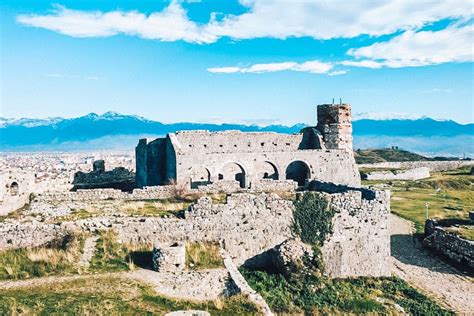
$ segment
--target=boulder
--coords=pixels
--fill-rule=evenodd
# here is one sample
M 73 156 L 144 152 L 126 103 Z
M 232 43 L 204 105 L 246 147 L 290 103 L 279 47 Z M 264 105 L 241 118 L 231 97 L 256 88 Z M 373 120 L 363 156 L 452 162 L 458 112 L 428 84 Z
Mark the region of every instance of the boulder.
M 297 270 L 303 269 L 307 260 L 313 261 L 314 257 L 314 254 L 311 246 L 302 242 L 299 238 L 291 238 L 293 239 L 288 239 L 283 242 L 275 247 L 272 252 L 272 264 L 275 269 L 279 272 L 285 275 L 288 275 Z

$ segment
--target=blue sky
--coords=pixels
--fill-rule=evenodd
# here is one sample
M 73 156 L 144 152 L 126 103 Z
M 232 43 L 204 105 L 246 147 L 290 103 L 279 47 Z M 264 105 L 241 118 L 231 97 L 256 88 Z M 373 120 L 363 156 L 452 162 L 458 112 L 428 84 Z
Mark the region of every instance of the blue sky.
M 340 99 L 352 104 L 354 113 L 371 117 L 426 116 L 473 123 L 473 0 L 422 1 L 360 0 L 349 5 L 347 1 L 302 1 L 296 2 L 244 0 L 240 2 L 222 1 L 163 2 L 157 1 L 6 1 L 1 4 L 1 117 L 73 117 L 93 112 L 102 113 L 110 110 L 126 114 L 135 114 L 165 122 L 191 121 L 196 122 L 230 122 L 268 124 L 315 123 L 315 105 Z

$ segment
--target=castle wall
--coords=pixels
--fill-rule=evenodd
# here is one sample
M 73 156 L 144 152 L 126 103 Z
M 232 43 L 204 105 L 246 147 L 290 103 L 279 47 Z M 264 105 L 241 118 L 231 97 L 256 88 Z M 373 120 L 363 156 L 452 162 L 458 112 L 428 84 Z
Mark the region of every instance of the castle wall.
M 330 276 L 339 278 L 365 276 L 390 276 L 390 235 L 388 229 L 388 217 L 390 210 L 390 191 L 375 191 L 374 199 L 363 199 L 361 191 L 347 191 L 349 192 L 329 195 L 332 203 L 339 211 L 333 219 L 333 235 L 325 243 L 322 249 L 326 273 Z
M 209 170 L 211 177 L 211 181 L 218 181 L 218 174 L 223 174 L 229 164 L 236 164 L 242 168 L 246 180 L 245 182 L 246 186 L 254 180 L 262 179 L 262 164 L 268 162 L 276 168 L 278 175 L 277 180 L 285 180 L 288 166 L 295 161 L 301 161 L 309 168 L 309 179 L 313 179 L 356 187 L 360 186 L 360 176 L 354 160 L 352 152 L 344 150 L 299 150 L 297 151 L 284 152 L 246 153 L 216 153 L 204 155 L 181 155 L 178 151 L 177 160 L 177 182 L 182 183 L 189 184 L 192 176 L 193 168 L 205 168 Z M 224 180 L 236 180 L 234 179 L 226 179 L 224 176 Z

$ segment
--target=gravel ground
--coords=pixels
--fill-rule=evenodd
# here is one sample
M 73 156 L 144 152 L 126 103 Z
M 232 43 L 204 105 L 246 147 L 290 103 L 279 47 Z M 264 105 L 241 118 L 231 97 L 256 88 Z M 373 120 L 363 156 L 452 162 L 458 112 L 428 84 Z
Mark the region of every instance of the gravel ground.
M 413 226 L 411 222 L 391 214 L 389 226 L 391 234 L 391 247 L 393 272 L 400 277 L 429 295 L 446 307 L 453 310 L 457 313 L 465 315 L 474 315 L 474 278 L 446 263 L 424 249 L 417 239 L 412 236 Z

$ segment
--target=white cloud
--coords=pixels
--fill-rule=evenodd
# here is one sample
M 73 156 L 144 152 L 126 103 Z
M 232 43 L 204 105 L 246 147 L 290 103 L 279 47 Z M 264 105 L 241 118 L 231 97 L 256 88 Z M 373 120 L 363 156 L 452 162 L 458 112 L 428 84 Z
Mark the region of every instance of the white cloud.
M 208 68 L 207 71 L 213 73 L 233 73 L 240 72 L 241 68 L 237 67 L 218 67 L 214 68 Z
M 44 15 L 30 14 L 32 15 L 21 15 L 17 17 L 17 21 L 22 24 L 30 26 L 48 29 L 56 32 L 74 37 L 105 37 L 120 34 L 124 34 L 149 39 L 164 41 L 176 41 L 181 40 L 194 43 L 210 43 L 216 41 L 216 36 L 208 33 L 198 25 L 188 19 L 186 12 L 177 2 L 172 2 L 162 12 L 154 12 L 147 16 L 144 14 L 134 11 L 127 12 L 115 11 L 104 13 L 99 11 L 91 12 L 72 10 L 57 5 L 55 10 L 52 14 Z
M 270 37 L 283 39 L 290 37 L 311 37 L 316 39 L 351 38 L 364 34 L 375 36 L 390 34 L 400 30 L 416 30 L 427 24 L 447 18 L 472 18 L 472 0 L 426 0 L 422 1 L 404 0 L 369 0 L 345 1 L 342 6 L 340 1 L 314 0 L 304 0 L 292 2 L 277 0 L 258 1 L 254 0 L 242 0 L 240 3 L 248 7 L 248 12 L 238 15 L 226 14 L 221 20 L 216 20 L 216 13 L 212 13 L 210 22 L 202 25 L 189 20 L 187 13 L 177 1 L 173 1 L 161 11 L 153 12 L 148 15 L 135 11 L 115 11 L 105 12 L 72 10 L 58 5 L 53 13 L 44 15 L 37 14 L 21 15 L 17 17 L 18 22 L 30 26 L 43 28 L 74 37 L 102 37 L 122 34 L 163 41 L 174 41 L 181 40 L 194 43 L 213 43 L 221 37 L 229 37 L 235 39 L 246 39 Z
M 333 68 L 333 64 L 319 61 L 309 61 L 302 63 L 291 62 L 269 63 L 263 63 L 251 65 L 250 67 L 224 67 L 208 68 L 207 71 L 214 73 L 262 73 L 284 71 L 291 71 L 306 72 L 320 74 L 326 73 Z
M 349 50 L 348 54 L 358 59 L 366 58 L 362 60 L 352 61 L 344 61 L 340 63 L 349 66 L 375 68 L 387 67 L 394 68 L 433 65 L 450 62 L 468 62 L 473 60 L 473 49 L 474 29 L 472 24 L 466 25 L 459 27 L 455 24 L 445 29 L 437 31 L 421 31 L 417 32 L 410 30 L 403 33 L 386 42 L 379 42 L 369 46 Z
M 327 74 L 330 76 L 338 76 L 342 75 L 347 74 L 348 71 L 344 70 L 336 70 L 338 71 L 334 71 Z
M 209 32 L 219 37 L 226 36 L 236 39 L 246 39 L 268 37 L 284 39 L 290 37 L 310 37 L 318 39 L 345 38 L 351 38 L 364 34 L 375 36 L 390 34 L 400 30 L 418 29 L 427 24 L 447 18 L 464 18 L 472 16 L 472 0 L 426 0 L 422 1 L 404 0 L 379 0 L 335 1 L 319 0 L 293 1 L 270 0 L 264 1 L 246 0 L 241 2 L 249 8 L 249 12 L 239 15 L 227 15 L 220 21 L 212 21 L 206 27 Z

